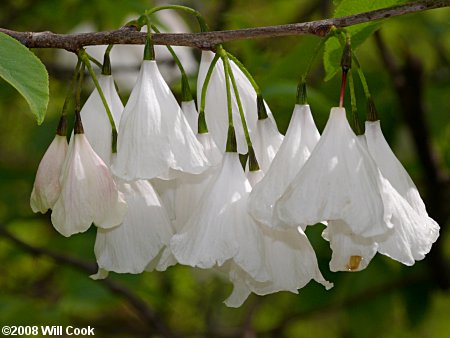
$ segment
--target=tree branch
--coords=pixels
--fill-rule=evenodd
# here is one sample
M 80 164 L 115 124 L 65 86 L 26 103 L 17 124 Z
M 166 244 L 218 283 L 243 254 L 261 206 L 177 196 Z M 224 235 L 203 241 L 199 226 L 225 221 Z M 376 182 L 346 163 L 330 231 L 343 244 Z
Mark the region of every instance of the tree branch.
M 151 326 L 163 337 L 168 338 L 172 338 L 176 337 L 163 323 L 163 321 L 152 308 L 151 308 L 135 294 L 130 290 L 124 286 L 110 279 L 104 279 L 98 281 L 113 293 L 120 296 L 128 302 L 142 319 Z M 35 247 L 21 240 L 5 229 L 2 224 L 0 227 L 0 236 L 9 240 L 18 247 L 34 256 L 46 256 L 58 263 L 60 263 L 66 266 L 70 266 L 90 275 L 97 271 L 97 266 L 95 263 L 83 261 L 76 258 L 57 253 L 44 248 Z
M 213 49 L 218 44 L 231 41 L 247 39 L 277 37 L 295 35 L 314 35 L 322 37 L 329 33 L 332 27 L 342 28 L 359 24 L 422 11 L 450 6 L 450 0 L 421 0 L 397 6 L 343 17 L 300 23 L 234 30 L 197 33 L 162 33 L 153 35 L 153 43 L 159 45 L 170 45 L 196 47 L 202 49 Z M 117 30 L 100 32 L 71 34 L 58 34 L 50 32 L 19 32 L 1 28 L 0 31 L 15 38 L 29 48 L 53 48 L 64 49 L 74 52 L 85 46 L 92 45 L 125 44 L 145 44 L 146 33 L 136 31 L 136 27 L 126 26 Z

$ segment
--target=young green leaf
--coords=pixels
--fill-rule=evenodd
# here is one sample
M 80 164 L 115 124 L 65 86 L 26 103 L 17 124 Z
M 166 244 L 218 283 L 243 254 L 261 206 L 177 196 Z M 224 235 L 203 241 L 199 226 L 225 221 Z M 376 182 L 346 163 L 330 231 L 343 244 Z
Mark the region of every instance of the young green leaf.
M 38 124 L 42 123 L 44 119 L 49 99 L 49 85 L 48 74 L 45 67 L 39 59 L 27 48 L 15 39 L 3 33 L 0 33 L 0 76 L 9 83 L 25 98 L 29 105 L 32 112 L 36 117 Z
M 404 0 L 379 0 L 375 1 L 371 0 L 342 0 L 336 8 L 334 15 L 334 17 L 340 17 L 365 12 L 396 5 L 407 2 Z M 340 69 L 340 60 L 342 52 L 342 47 L 339 41 L 338 37 L 330 37 L 325 44 L 324 55 L 324 66 L 326 74 L 325 81 L 331 80 Z M 349 27 L 345 30 L 351 35 L 352 48 L 355 49 L 360 45 L 372 34 L 379 28 L 381 21 L 377 21 L 375 22 L 369 22 Z

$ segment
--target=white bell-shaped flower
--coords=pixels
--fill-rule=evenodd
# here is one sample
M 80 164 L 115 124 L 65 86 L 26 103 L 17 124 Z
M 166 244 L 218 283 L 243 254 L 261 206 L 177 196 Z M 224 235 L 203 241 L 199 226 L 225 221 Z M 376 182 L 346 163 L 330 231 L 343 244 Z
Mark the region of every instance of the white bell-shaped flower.
M 385 210 L 380 192 L 381 176 L 373 160 L 358 139 L 349 126 L 344 108 L 333 108 L 326 126 L 320 139 L 311 155 L 281 198 L 277 202 L 275 207 L 279 218 L 290 225 L 299 225 L 303 227 L 323 221 L 336 220 L 341 220 L 346 223 L 354 234 L 367 237 L 385 234 L 392 225 L 389 221 L 391 217 L 389 210 Z
M 229 260 L 233 261 L 252 277 L 259 281 L 267 280 L 267 273 L 264 268 L 263 241 L 259 227 L 246 211 L 247 198 L 251 188 L 249 183 L 245 176 L 237 153 L 228 153 L 224 155 L 220 171 L 204 194 L 196 209 L 179 233 L 173 236 L 170 245 L 172 252 L 179 263 L 206 269 L 216 266 L 220 267 Z
M 30 200 L 30 204 L 34 213 L 38 212 L 45 213 L 48 209 L 52 209 L 58 198 L 61 192 L 61 187 L 59 179 L 62 171 L 67 152 L 68 145 L 66 136 L 59 135 L 57 134 L 46 151 L 38 167 L 34 184 Z
M 256 158 L 262 171 L 265 173 L 268 171 L 274 158 L 278 151 L 283 141 L 283 136 L 278 130 L 276 125 L 274 121 L 269 118 L 263 119 L 258 119 L 256 126 L 256 131 L 252 135 L 252 143 Z
M 111 165 L 112 143 L 112 129 L 109 119 L 102 101 L 97 89 L 94 89 L 81 110 L 80 113 L 83 123 L 85 134 L 90 144 L 94 150 L 102 159 L 108 167 Z M 98 81 L 110 110 L 117 129 L 119 126 L 120 118 L 124 107 L 116 90 L 112 75 L 98 75 Z
M 198 130 L 198 113 L 194 100 L 190 100 L 192 101 L 182 101 L 181 104 L 181 108 L 184 114 L 186 119 L 194 134 L 197 134 Z
M 219 59 L 212 73 L 206 94 L 205 109 L 206 121 L 210 132 L 218 148 L 223 152 L 225 151 L 227 138 L 228 126 L 228 121 L 226 87 L 226 83 L 224 74 L 223 61 Z M 252 133 L 255 132 L 258 118 L 257 109 L 257 95 L 252 85 L 246 76 L 232 60 L 230 60 L 231 69 L 234 75 L 238 89 L 244 113 L 247 126 L 253 143 Z M 232 117 L 236 135 L 237 149 L 239 153 L 244 154 L 248 152 L 247 144 L 241 119 L 235 95 L 232 90 Z M 209 67 L 215 55 L 212 51 L 202 51 L 201 59 L 197 81 L 197 102 L 201 105 L 201 93 L 203 84 Z M 267 106 L 267 113 L 270 119 L 274 121 L 272 114 Z
M 192 214 L 196 209 L 205 191 L 220 169 L 223 155 L 218 149 L 214 142 L 210 133 L 197 134 L 197 138 L 202 145 L 204 149 L 205 154 L 211 165 L 210 168 L 201 174 L 197 175 L 191 175 L 187 174 L 180 176 L 177 180 L 178 182 L 175 193 L 175 200 L 174 204 L 176 211 L 176 217 L 174 224 L 177 231 L 181 230 Z
M 126 180 L 147 179 L 158 177 L 165 179 L 174 178 L 176 171 L 186 172 L 196 174 L 200 173 L 207 169 L 208 163 L 201 146 L 185 118 L 175 98 L 159 72 L 156 61 L 144 60 L 142 64 L 140 73 L 136 84 L 125 107 L 120 124 L 118 139 L 117 160 L 112 168 L 115 175 Z
M 83 133 L 76 133 L 72 135 L 60 179 L 61 193 L 53 208 L 51 219 L 54 226 L 61 234 L 67 237 L 73 234 L 86 231 L 92 223 L 101 228 L 111 228 L 121 224 L 127 211 L 127 206 L 122 194 L 118 190 L 109 169 L 92 148 Z
M 282 195 L 303 166 L 320 138 L 320 135 L 314 122 L 309 105 L 296 105 L 293 112 L 290 123 L 283 141 L 269 168 L 265 173 L 264 177 L 253 189 L 250 195 L 248 209 L 252 216 L 260 222 L 270 226 L 275 226 L 280 223 L 274 213 L 274 207 L 275 203 Z
M 384 178 L 388 181 L 391 186 L 390 192 L 387 196 L 389 203 L 394 206 L 394 210 L 392 220 L 394 227 L 387 236 L 385 240 L 380 240 L 379 247 L 379 252 L 389 256 L 407 265 L 413 265 L 416 260 L 421 260 L 430 250 L 432 245 L 437 239 L 439 235 L 439 226 L 433 219 L 429 217 L 426 211 L 425 206 L 415 185 L 409 175 L 390 148 L 383 135 L 379 121 L 366 122 L 366 127 L 365 136 L 369 152 L 380 170 Z
M 263 224 L 259 224 L 261 230 L 263 235 L 264 263 L 269 276 L 269 280 L 261 282 L 257 281 L 244 271 L 237 266 L 231 264 L 227 267 L 229 272 L 229 276 L 234 285 L 233 292 L 225 302 L 226 306 L 236 307 L 240 306 L 245 300 L 251 292 L 260 295 L 265 295 L 281 291 L 289 291 L 294 293 L 298 293 L 298 289 L 302 288 L 313 279 L 325 286 L 328 289 L 334 285 L 326 281 L 319 270 L 318 264 L 314 250 L 311 245 L 303 230 L 294 228 L 288 229 L 273 229 Z M 257 171 L 250 171 L 247 175 L 251 182 L 257 183 L 261 176 L 261 170 Z
M 123 193 L 128 206 L 128 211 L 122 223 L 118 226 L 111 229 L 104 229 L 98 228 L 95 246 L 95 252 L 99 269 L 121 273 L 141 273 L 155 259 L 159 259 L 159 254 L 162 250 L 169 242 L 173 232 L 168 216 L 158 196 L 150 183 L 144 180 L 140 180 L 130 183 L 126 183 L 117 178 L 119 190 Z

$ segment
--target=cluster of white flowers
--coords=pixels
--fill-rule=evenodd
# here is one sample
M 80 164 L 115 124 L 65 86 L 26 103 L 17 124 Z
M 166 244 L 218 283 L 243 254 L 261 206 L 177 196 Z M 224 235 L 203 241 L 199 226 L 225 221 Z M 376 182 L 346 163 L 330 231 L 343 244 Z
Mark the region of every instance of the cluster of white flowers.
M 428 215 L 416 187 L 385 141 L 378 121 L 366 122 L 366 135 L 356 136 L 349 126 L 344 108 L 333 108 L 322 136 L 318 132 L 308 105 L 296 105 L 286 135 L 279 134 L 269 107 L 263 102 L 267 115 L 258 117 L 258 96 L 248 78 L 234 62 L 230 62 L 240 97 L 231 92 L 231 108 L 237 151 L 228 149 L 230 123 L 227 108 L 227 83 L 221 58 L 212 71 L 206 94 L 205 115 L 208 131 L 200 130 L 194 101 L 178 103 L 159 71 L 155 60 L 144 60 L 136 83 L 125 107 L 118 96 L 111 75 L 100 75 L 99 82 L 118 130 L 117 154 L 112 152 L 111 125 L 97 89 L 92 93 L 80 113 L 84 131 L 77 127 L 68 144 L 65 136 L 57 135 L 40 163 L 31 198 L 32 209 L 43 213 L 52 208 L 52 224 L 64 237 L 86 231 L 93 222 L 98 227 L 95 250 L 99 271 L 93 278 L 105 278 L 109 271 L 120 273 L 138 273 L 155 269 L 162 270 L 176 263 L 217 271 L 228 276 L 235 288 L 225 303 L 230 306 L 240 306 L 251 292 L 262 295 L 285 290 L 295 293 L 313 279 L 327 288 L 333 287 L 321 274 L 314 251 L 304 231 L 307 226 L 322 222 L 327 225 L 322 235 L 329 242 L 333 252 L 330 264 L 331 271 L 357 271 L 365 268 L 377 251 L 409 266 L 424 258 L 439 235 L 439 227 Z M 249 151 L 239 105 L 243 108 L 250 138 L 260 170 L 249 164 L 244 169 L 237 154 Z M 197 85 L 198 103 L 207 72 L 215 53 L 203 51 Z

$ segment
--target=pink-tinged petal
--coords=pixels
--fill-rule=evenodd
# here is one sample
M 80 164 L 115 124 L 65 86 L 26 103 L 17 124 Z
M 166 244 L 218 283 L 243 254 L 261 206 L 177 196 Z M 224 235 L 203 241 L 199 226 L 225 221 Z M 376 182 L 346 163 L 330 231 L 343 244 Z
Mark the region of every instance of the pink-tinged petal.
M 148 179 L 159 177 L 165 179 L 173 178 L 179 172 L 198 174 L 206 170 L 209 165 L 202 148 L 185 118 L 175 98 L 159 72 L 155 61 L 144 60 L 141 69 L 137 82 L 126 105 L 121 119 L 118 138 L 118 146 L 117 159 L 112 168 L 115 175 L 125 180 Z
M 385 221 L 392 217 L 385 211 L 380 192 L 381 176 L 373 160 L 351 129 L 346 118 L 345 109 L 341 108 L 333 108 L 324 131 L 320 139 L 311 155 L 286 191 L 276 204 L 277 215 L 282 220 L 291 225 L 299 225 L 303 227 L 323 221 L 334 220 L 342 220 L 348 225 L 354 234 L 366 237 L 385 234 L 392 225 Z
M 106 165 L 90 146 L 84 134 L 74 134 L 71 139 L 68 152 L 60 180 L 61 186 L 61 193 L 53 209 L 52 216 L 52 222 L 56 230 L 65 236 L 69 236 L 73 234 L 86 231 L 92 223 L 101 228 L 111 228 L 120 224 L 123 220 L 127 207 L 122 195 L 119 191 Z
M 58 198 L 61 192 L 61 186 L 59 180 L 67 153 L 68 145 L 66 136 L 56 135 L 43 157 L 39 165 L 30 199 L 30 204 L 34 213 L 38 212 L 45 213 L 48 209 L 52 209 Z
M 159 254 L 169 242 L 173 232 L 168 216 L 158 196 L 150 183 L 147 181 L 140 180 L 129 184 L 124 182 L 118 182 L 119 190 L 123 193 L 128 206 L 128 210 L 122 223 L 118 226 L 111 229 L 98 229 L 95 247 L 95 252 L 99 268 L 120 273 L 141 273 Z
M 278 226 L 280 222 L 274 213 L 274 207 L 275 203 L 282 195 L 303 166 L 319 140 L 320 136 L 312 116 L 309 105 L 296 105 L 287 131 L 283 141 L 269 168 L 265 173 L 264 177 L 259 184 L 255 185 L 250 195 L 248 208 L 251 215 L 257 220 L 269 226 Z
M 332 258 L 329 265 L 331 271 L 360 271 L 366 268 L 377 252 L 378 245 L 373 238 L 365 238 L 354 234 L 347 224 L 340 220 L 333 220 L 328 222 L 328 226 L 323 232 L 322 236 L 330 242 L 330 246 L 332 250 Z
M 225 153 L 220 171 L 206 191 L 194 212 L 180 232 L 173 236 L 170 245 L 173 254 L 179 263 L 202 268 L 210 268 L 214 266 L 222 266 L 227 260 L 232 260 L 255 279 L 264 281 L 268 276 L 263 267 L 262 246 L 262 238 L 257 225 L 246 211 L 247 198 L 251 188 L 249 183 L 245 176 L 237 153 Z
M 91 146 L 109 168 L 111 164 L 112 142 L 112 130 L 108 116 L 98 91 L 95 88 L 84 105 L 80 113 L 82 119 L 85 134 Z M 99 75 L 98 80 L 113 117 L 116 127 L 119 128 L 120 118 L 124 107 L 116 90 L 112 76 Z

